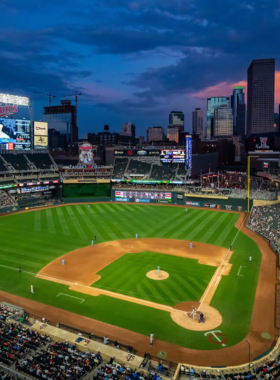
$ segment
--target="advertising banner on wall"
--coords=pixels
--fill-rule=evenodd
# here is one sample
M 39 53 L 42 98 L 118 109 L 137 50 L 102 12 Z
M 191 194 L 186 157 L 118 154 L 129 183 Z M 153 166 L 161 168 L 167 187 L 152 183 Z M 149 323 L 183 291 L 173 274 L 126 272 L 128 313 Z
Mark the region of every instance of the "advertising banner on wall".
M 48 123 L 44 122 L 39 122 L 35 121 L 33 131 L 34 129 L 34 149 L 37 150 L 44 150 L 48 149 Z
M 91 165 L 94 163 L 94 159 L 93 148 L 92 144 L 88 143 L 89 142 L 85 142 L 80 145 L 79 146 L 79 162 L 80 164 Z

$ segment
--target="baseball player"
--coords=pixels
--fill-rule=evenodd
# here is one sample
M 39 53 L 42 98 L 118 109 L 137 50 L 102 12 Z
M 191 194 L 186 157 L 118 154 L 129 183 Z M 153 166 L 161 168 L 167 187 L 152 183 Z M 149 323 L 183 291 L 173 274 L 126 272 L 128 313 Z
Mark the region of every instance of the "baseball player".
M 19 265 L 18 270 L 20 274 L 21 272 L 21 267 Z
M 190 247 L 192 250 L 193 246 L 193 243 L 191 241 L 190 243 Z
M 157 271 L 159 275 L 160 273 L 160 266 L 157 266 Z
M 150 347 L 152 347 L 154 340 L 154 336 L 153 332 L 151 332 L 150 337 Z
M 91 243 L 92 247 L 94 245 L 94 241 L 92 239 Z
M 186 208 L 185 211 L 186 212 L 189 210 Z
M 65 259 L 62 259 L 62 266 L 66 265 L 65 264 Z
M 252 258 L 253 257 L 249 256 L 249 262 L 252 262 Z
M 196 315 L 196 308 L 194 307 L 192 307 L 192 312 L 191 310 L 190 316 L 194 317 L 192 318 L 194 319 Z
M 137 232 L 135 238 L 138 239 L 138 234 Z
M 32 284 L 31 286 L 31 293 L 35 294 L 34 293 L 34 289 Z
M 97 240 L 97 236 L 96 235 L 94 236 L 95 240 Z

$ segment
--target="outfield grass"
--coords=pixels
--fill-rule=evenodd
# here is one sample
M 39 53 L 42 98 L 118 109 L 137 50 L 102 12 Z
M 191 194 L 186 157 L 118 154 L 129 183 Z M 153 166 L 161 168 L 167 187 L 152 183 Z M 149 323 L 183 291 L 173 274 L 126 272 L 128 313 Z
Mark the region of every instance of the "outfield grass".
M 211 279 L 216 269 L 216 267 L 199 264 L 197 260 L 186 258 L 145 251 L 140 253 L 128 253 L 118 259 L 97 273 L 101 278 L 92 286 L 99 288 L 158 303 L 173 306 L 184 301 L 199 301 Z M 156 281 L 146 277 L 146 273 L 152 270 L 156 270 L 158 264 L 163 271 L 169 272 L 169 276 L 166 280 L 160 281 Z
M 89 207 L 85 205 L 74 205 L 6 216 L 0 219 L 0 289 L 15 294 L 122 327 L 147 335 L 153 330 L 157 338 L 187 347 L 201 349 L 219 349 L 220 346 L 209 343 L 202 332 L 188 331 L 175 324 L 171 319 L 169 313 L 105 296 L 94 297 L 82 295 L 85 300 L 81 305 L 76 299 L 68 297 L 57 297 L 58 292 L 81 297 L 80 293 L 69 290 L 67 286 L 46 281 L 35 277 L 36 273 L 52 260 L 72 250 L 89 245 L 95 234 L 99 242 L 133 238 L 137 232 L 140 238 L 163 238 L 192 240 L 228 248 L 238 232 L 234 225 L 238 218 L 237 214 L 191 209 L 186 213 L 183 208 L 168 206 L 159 207 L 122 204 L 94 204 Z M 239 233 L 234 245 L 234 254 L 230 260 L 233 265 L 230 275 L 222 278 L 211 304 L 219 310 L 223 317 L 223 323 L 219 328 L 228 338 L 228 346 L 235 344 L 245 337 L 249 328 L 261 257 L 261 253 L 255 243 L 243 233 Z M 240 265 L 247 266 L 244 277 L 237 276 Z M 248 266 L 248 251 L 253 257 L 253 262 Z M 30 294 L 30 284 L 34 284 L 35 294 Z M 24 273 L 19 274 L 16 268 L 20 265 Z

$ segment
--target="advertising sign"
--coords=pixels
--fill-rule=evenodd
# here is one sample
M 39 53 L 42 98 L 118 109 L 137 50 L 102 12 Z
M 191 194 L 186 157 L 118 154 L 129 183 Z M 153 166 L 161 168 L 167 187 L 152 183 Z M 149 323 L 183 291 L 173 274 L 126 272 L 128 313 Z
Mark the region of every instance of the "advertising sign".
M 34 149 L 39 150 L 48 149 L 48 136 L 38 136 L 34 135 Z
M 204 204 L 204 207 L 213 208 L 215 208 L 220 209 L 220 205 L 218 204 L 210 204 L 206 203 L 208 204 Z
M 173 164 L 180 163 L 184 163 L 185 161 L 185 151 L 183 150 L 177 150 L 163 149 L 165 150 L 161 150 L 160 157 L 161 162 L 164 163 L 175 163 Z
M 200 206 L 200 202 L 186 201 L 186 205 L 190 206 L 194 206 L 199 207 Z
M 225 209 L 228 210 L 232 210 L 232 207 L 234 206 L 230 205 L 225 205 Z
M 35 121 L 34 124 L 34 135 L 39 136 L 48 136 L 48 123 L 46 122 L 39 122 Z
M 186 138 L 186 170 L 189 170 L 190 174 L 189 174 L 191 177 L 192 163 L 192 136 L 187 135 Z

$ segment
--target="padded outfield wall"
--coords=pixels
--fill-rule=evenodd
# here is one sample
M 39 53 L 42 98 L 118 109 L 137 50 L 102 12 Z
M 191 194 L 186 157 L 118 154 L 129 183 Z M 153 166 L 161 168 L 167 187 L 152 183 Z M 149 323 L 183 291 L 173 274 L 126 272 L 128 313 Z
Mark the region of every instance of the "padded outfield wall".
M 111 197 L 112 201 L 123 203 L 148 203 L 171 204 L 175 204 L 193 207 L 213 208 L 217 209 L 237 211 L 247 211 L 247 199 L 240 199 L 214 196 L 210 195 L 200 196 L 202 195 L 194 196 L 190 196 L 182 191 L 163 191 L 121 190 L 112 189 Z M 250 210 L 254 202 L 250 201 Z

